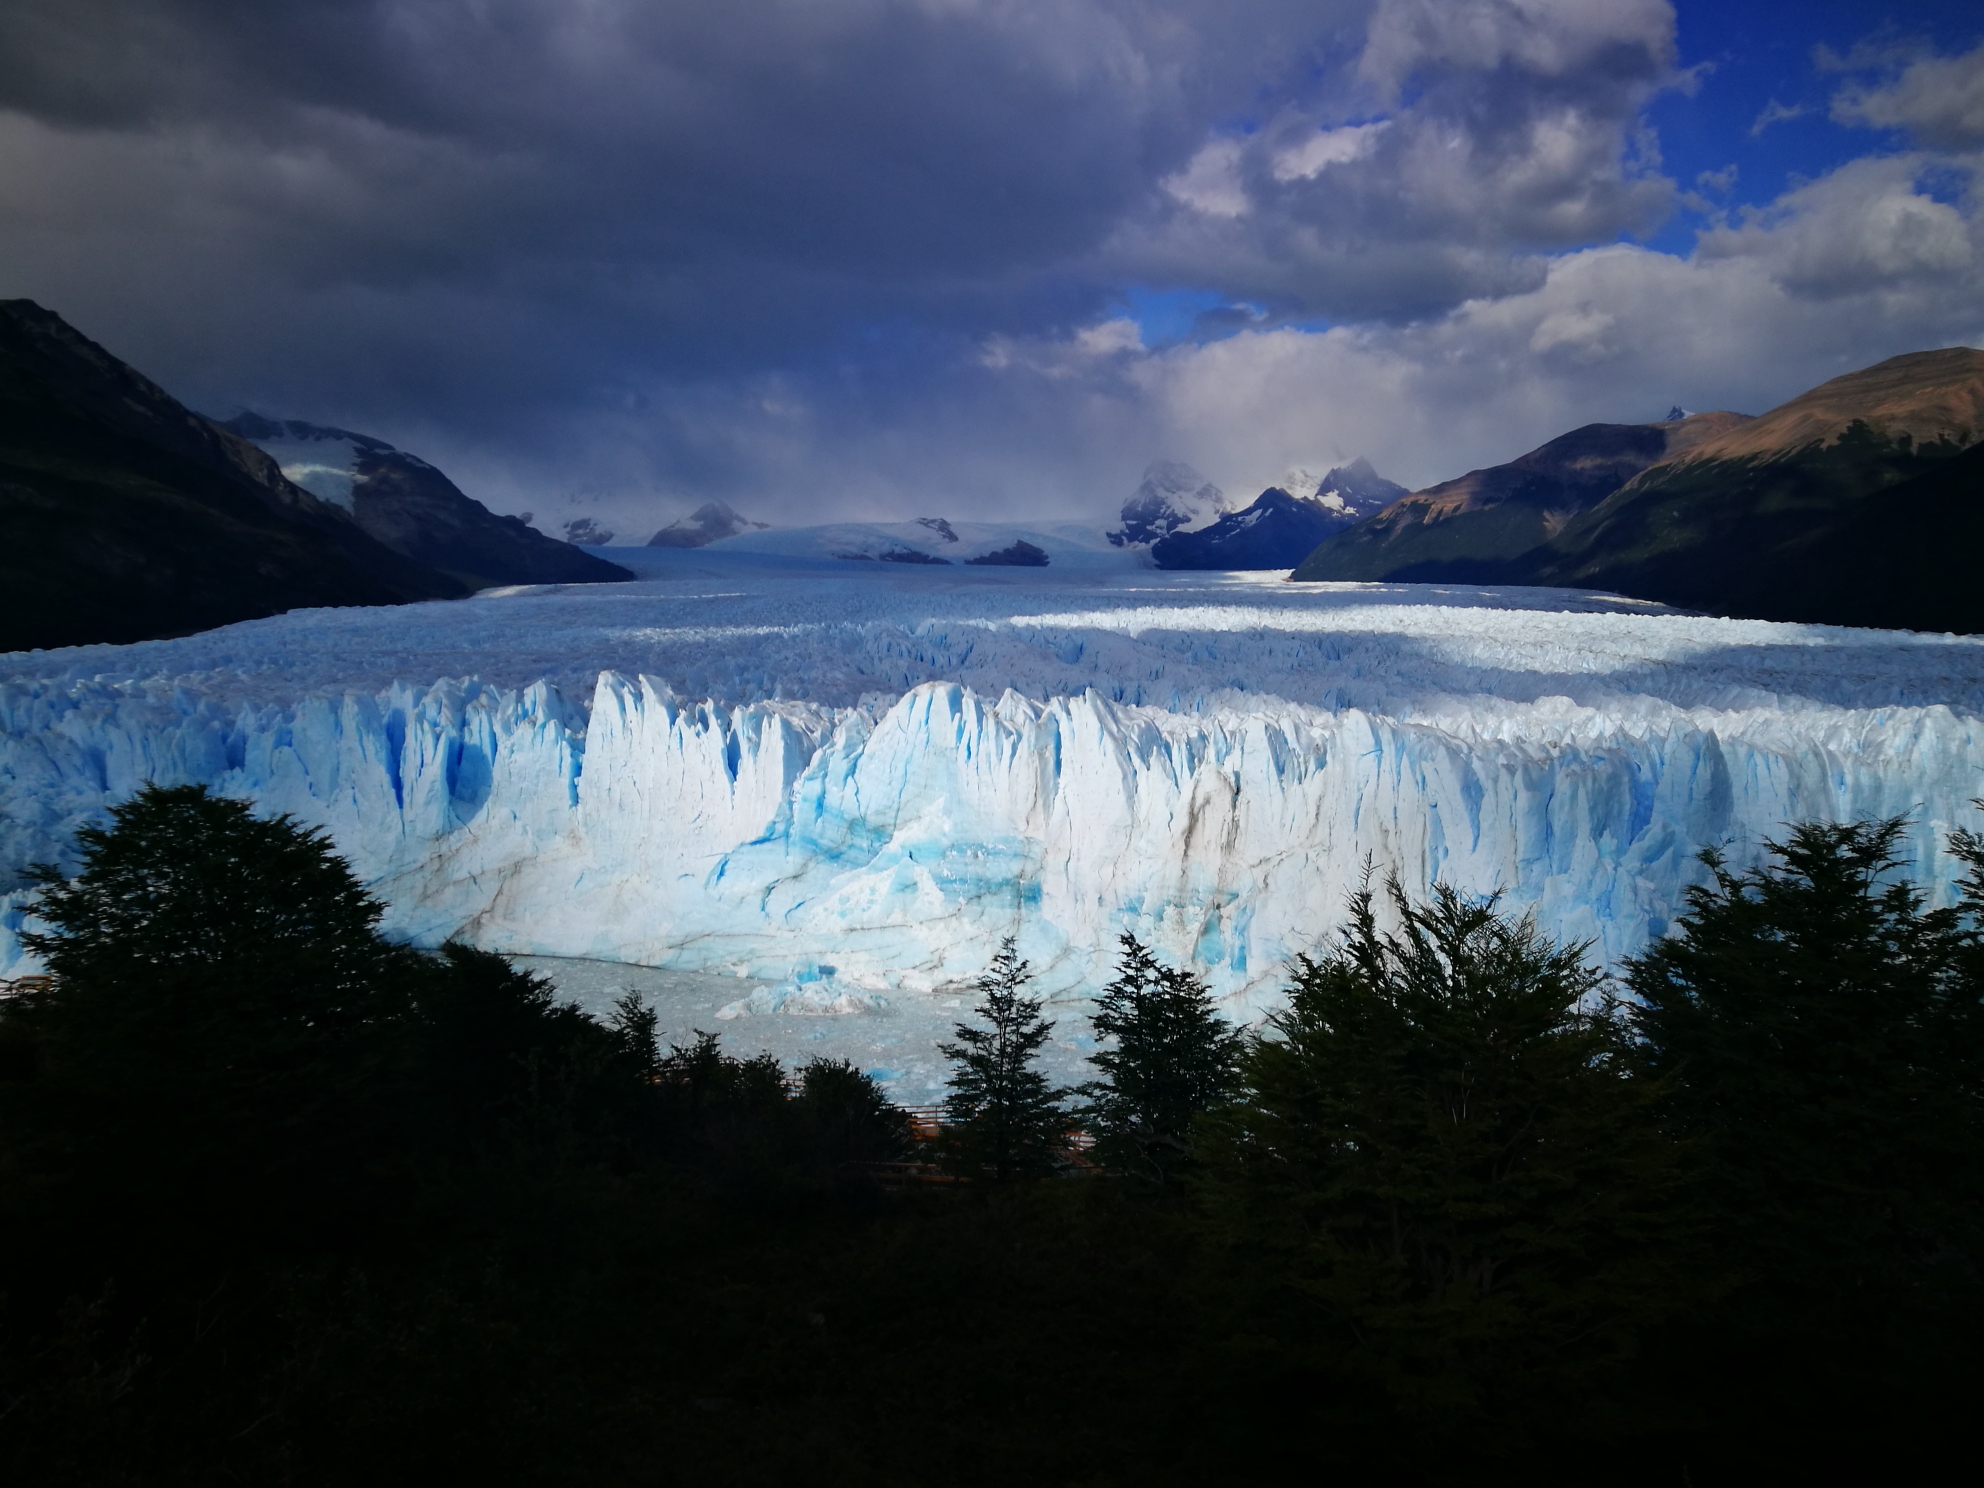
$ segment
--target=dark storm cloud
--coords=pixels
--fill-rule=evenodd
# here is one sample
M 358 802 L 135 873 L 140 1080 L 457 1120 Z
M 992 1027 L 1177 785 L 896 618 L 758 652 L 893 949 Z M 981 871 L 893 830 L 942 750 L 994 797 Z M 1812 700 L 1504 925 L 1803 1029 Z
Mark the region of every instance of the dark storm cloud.
M 1565 387 L 1594 388 L 1591 358 L 1625 355 L 1635 333 L 1620 306 L 1580 299 L 1598 271 L 1558 272 L 1568 253 L 1655 227 L 1674 200 L 1640 113 L 1661 90 L 1683 86 L 1667 0 L 293 0 L 14 0 L 0 11 L 0 282 L 50 304 L 191 401 L 219 412 L 238 403 L 373 431 L 437 458 L 476 493 L 511 509 L 596 499 L 684 507 L 715 495 L 780 520 L 941 507 L 1040 511 L 1119 498 L 1145 459 L 1180 440 L 1302 454 L 1342 444 L 1313 388 L 1396 388 L 1450 401 L 1459 387 L 1415 377 L 1400 357 L 1462 358 L 1465 345 L 1526 346 L 1538 372 L 1583 357 Z M 1968 286 L 1967 245 L 1894 166 L 1717 227 L 1714 316 L 1743 283 L 1855 284 Z M 1968 130 L 1971 71 L 1891 70 L 1838 107 L 1928 141 Z M 1178 289 L 1230 307 L 1197 326 L 1204 347 L 1150 351 L 1118 309 L 1129 294 Z M 1940 231 L 1930 268 L 1907 234 L 1843 239 L 1831 223 L 1854 206 Z M 1396 440 L 1429 468 L 1474 452 L 1431 448 L 1456 422 L 1435 407 Z M 1614 256 L 1606 273 L 1659 276 L 1678 261 Z M 1355 436 L 1384 449 L 1378 416 L 1365 407 Z M 1282 364 L 1303 369 L 1310 392 L 1272 380 Z M 1663 410 L 1684 388 L 1648 390 Z
M 1650 230 L 1672 210 L 1674 186 L 1658 173 L 1658 152 L 1639 124 L 1641 110 L 1656 91 L 1689 81 L 1674 68 L 1672 11 L 1660 0 L 1380 0 L 1359 63 L 1318 109 L 1286 108 L 1262 129 L 1209 142 L 1186 170 L 1165 182 L 1176 206 L 1161 229 L 1127 236 L 1124 252 L 1175 273 L 1216 273 L 1228 294 L 1280 306 L 1296 316 L 1413 318 L 1439 312 L 1466 298 L 1532 290 L 1544 277 L 1538 254 Z
M 1146 15 L 1142 6 L 851 3 L 589 4 L 526 0 L 480 4 L 31 4 L 0 24 L 0 102 L 57 126 L 186 142 L 180 191 L 191 227 L 203 208 L 295 277 L 385 288 L 435 280 L 606 301 L 717 340 L 685 351 L 712 354 L 794 317 L 817 326 L 894 311 L 974 323 L 998 309 L 1056 297 L 1041 272 L 1077 260 L 1197 143 L 1205 115 L 1262 81 L 1262 47 L 1229 55 L 1186 15 Z M 1220 27 L 1265 39 L 1277 31 L 1274 4 L 1225 10 Z
M 755 362 L 807 336 L 894 314 L 941 327 L 1021 329 L 1086 308 L 1116 269 L 1142 267 L 1352 316 L 1522 282 L 1498 257 L 1505 246 L 1583 242 L 1657 215 L 1661 193 L 1618 173 L 1618 134 L 1668 63 L 1664 3 L 1474 4 L 1459 16 L 1409 4 L 1245 5 L 858 3 L 593 4 L 498 0 L 480 5 L 27 0 L 0 23 L 0 103 L 59 127 L 181 145 L 173 162 L 134 153 L 130 168 L 170 194 L 186 236 L 209 226 L 279 279 L 395 291 L 422 284 L 538 295 L 581 313 L 628 315 L 677 342 L 671 363 Z M 1155 185 L 1188 170 L 1214 121 L 1265 108 L 1240 168 L 1261 209 L 1240 233 L 1208 234 L 1161 220 L 1175 205 Z M 1299 170 L 1310 101 L 1360 97 L 1382 107 L 1409 86 L 1414 102 L 1363 162 Z M 103 159 L 73 189 L 149 194 Z M 1129 246 L 1098 261 L 1111 234 Z
M 505 440 L 512 449 L 643 444 L 622 426 L 647 418 L 655 437 L 602 478 L 708 485 L 737 441 L 710 420 L 710 401 L 764 412 L 766 378 L 823 378 L 847 428 L 900 416 L 899 401 L 972 357 L 984 334 L 1066 327 L 1099 310 L 1116 285 L 1096 250 L 1200 144 L 1211 119 L 1280 95 L 1325 53 L 1354 57 L 1365 7 L 1355 4 L 968 3 L 964 0 L 722 0 L 722 4 L 484 0 L 484 4 L 25 0 L 0 14 L 1 201 L 13 290 L 40 294 L 191 397 Z M 691 438 L 673 432 L 682 408 L 700 409 Z

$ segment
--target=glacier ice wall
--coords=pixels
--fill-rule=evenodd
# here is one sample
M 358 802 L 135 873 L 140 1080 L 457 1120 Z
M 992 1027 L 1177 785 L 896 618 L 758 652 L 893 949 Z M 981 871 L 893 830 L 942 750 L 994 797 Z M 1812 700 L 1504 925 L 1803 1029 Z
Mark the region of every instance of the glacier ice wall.
M 459 935 L 494 949 L 779 977 L 822 965 L 857 987 L 918 991 L 976 975 L 1002 935 L 1016 933 L 1052 992 L 1096 985 L 1124 928 L 1204 970 L 1240 1011 L 1271 998 L 1283 963 L 1329 934 L 1367 859 L 1421 887 L 1438 878 L 1536 910 L 1544 926 L 1613 960 L 1666 930 L 1704 844 L 1730 842 L 1740 863 L 1787 820 L 1911 813 L 1917 875 L 1946 887 L 1953 874 L 1939 843 L 1984 781 L 1984 738 L 1975 713 L 1938 703 L 1892 706 L 1693 701 L 1478 694 L 1393 710 L 1272 695 L 1198 695 L 1184 708 L 1116 700 L 1094 687 L 1039 695 L 937 680 L 851 702 L 687 700 L 656 677 L 602 671 L 588 699 L 542 681 L 511 687 L 464 681 L 318 691 L 284 703 L 211 682 L 87 678 L 73 673 L 0 682 L 0 870 L 70 854 L 74 829 L 145 782 L 201 782 L 324 827 L 389 907 L 389 929 L 426 945 Z M 0 974 L 22 969 L 20 894 L 0 907 Z

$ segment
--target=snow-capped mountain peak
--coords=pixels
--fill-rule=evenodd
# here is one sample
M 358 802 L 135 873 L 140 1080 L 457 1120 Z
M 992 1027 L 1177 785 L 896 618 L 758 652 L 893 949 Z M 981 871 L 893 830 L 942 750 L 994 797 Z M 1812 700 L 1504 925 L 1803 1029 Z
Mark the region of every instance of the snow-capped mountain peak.
M 1223 492 L 1187 463 L 1167 459 L 1154 462 L 1145 470 L 1141 484 L 1120 510 L 1121 528 L 1106 534 L 1111 544 L 1118 547 L 1148 545 L 1176 531 L 1191 531 L 1210 525 L 1230 510 Z
M 1306 470 L 1293 470 L 1280 484 L 1292 494 L 1312 501 L 1331 512 L 1361 519 L 1409 492 L 1405 488 L 1380 476 L 1365 458 L 1360 457 L 1347 464 L 1334 467 L 1321 477 L 1311 477 Z M 1307 491 L 1291 481 L 1310 485 Z
M 299 420 L 278 420 L 245 410 L 219 426 L 257 446 L 274 459 L 286 480 L 352 515 L 361 529 L 387 548 L 479 587 L 505 584 L 619 581 L 630 577 L 627 571 L 532 530 L 523 519 L 498 516 L 460 490 L 433 464 L 371 436 Z

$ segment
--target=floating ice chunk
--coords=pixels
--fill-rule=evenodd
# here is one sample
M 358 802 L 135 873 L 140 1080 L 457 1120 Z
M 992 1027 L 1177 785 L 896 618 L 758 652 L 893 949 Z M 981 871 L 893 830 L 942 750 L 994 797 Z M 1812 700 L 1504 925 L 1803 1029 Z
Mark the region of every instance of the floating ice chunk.
M 803 970 L 784 983 L 756 990 L 748 996 L 726 1004 L 714 1014 L 718 1020 L 729 1021 L 744 1017 L 777 1015 L 808 1017 L 834 1017 L 888 1012 L 891 1003 L 880 994 L 840 983 L 832 976 L 832 967 L 814 967 Z

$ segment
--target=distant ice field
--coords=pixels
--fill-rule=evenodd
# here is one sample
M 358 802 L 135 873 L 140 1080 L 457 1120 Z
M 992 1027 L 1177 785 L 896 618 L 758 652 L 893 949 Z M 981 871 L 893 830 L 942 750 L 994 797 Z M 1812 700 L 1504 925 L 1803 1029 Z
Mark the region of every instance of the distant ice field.
M 1440 878 L 1528 910 L 1608 964 L 1668 930 L 1709 844 L 1746 863 L 1788 820 L 1910 814 L 1915 872 L 1945 894 L 1955 872 L 1940 844 L 1984 790 L 1984 645 L 1976 639 L 1713 619 L 1580 591 L 1288 584 L 1280 574 L 1181 574 L 1134 568 L 1120 553 L 1039 569 L 835 560 L 765 533 L 764 550 L 602 549 L 641 576 L 635 584 L 497 590 L 454 604 L 300 612 L 177 640 L 0 656 L 0 890 L 29 860 L 70 860 L 74 830 L 145 781 L 201 781 L 324 826 L 389 908 L 389 929 L 426 945 L 454 936 L 515 953 L 647 967 L 784 991 L 780 1010 L 727 1019 L 726 1037 L 810 999 L 849 1018 L 908 1017 L 921 999 L 953 997 L 1012 933 L 1056 999 L 1077 1001 L 1100 982 L 1126 929 L 1204 973 L 1240 1016 L 1273 1002 L 1288 958 L 1327 940 L 1366 860 L 1420 888 Z M 21 895 L 0 898 L 0 974 L 20 967 Z
M 682 696 L 733 704 L 797 698 L 839 708 L 934 681 L 955 681 L 994 696 L 1010 687 L 1037 701 L 1094 690 L 1113 701 L 1196 710 L 1227 691 L 1328 708 L 1370 708 L 1405 716 L 1475 707 L 1483 696 L 1528 703 L 1554 695 L 1588 706 L 1651 700 L 1685 708 L 1950 706 L 1975 713 L 1984 702 L 1984 646 L 1979 639 L 1697 617 L 1590 591 L 1363 584 L 1289 584 L 1284 573 L 1209 574 L 904 567 L 644 548 L 593 549 L 642 575 L 638 584 L 523 587 L 414 606 L 301 611 L 175 640 L 0 655 L 0 685 L 41 688 L 91 682 L 149 693 L 182 685 L 215 702 L 280 703 L 313 694 L 466 678 L 508 689 L 547 681 L 584 706 L 601 671 L 658 677 Z

